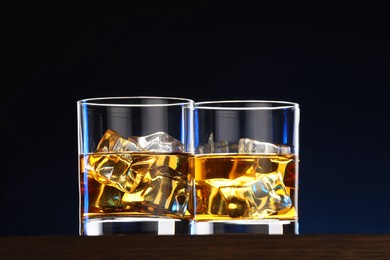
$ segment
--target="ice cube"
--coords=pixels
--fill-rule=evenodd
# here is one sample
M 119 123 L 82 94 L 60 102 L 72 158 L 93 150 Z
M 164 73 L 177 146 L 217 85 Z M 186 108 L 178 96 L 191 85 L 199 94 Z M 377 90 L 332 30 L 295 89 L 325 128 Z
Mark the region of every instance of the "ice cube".
M 285 145 L 281 145 L 280 147 L 279 145 L 279 153 L 282 154 L 289 154 L 293 153 L 291 151 L 291 147 Z
M 150 165 L 153 165 L 156 159 L 151 156 L 144 156 L 135 160 L 130 156 L 125 157 L 116 154 L 112 154 L 103 156 L 98 153 L 89 156 L 88 163 L 86 167 L 90 175 L 100 183 L 112 186 L 123 192 L 132 192 L 142 180 L 143 176 L 142 174 L 149 169 Z
M 279 148 L 277 145 L 270 143 L 266 142 L 262 142 L 255 140 L 247 138 L 242 138 L 239 140 L 238 151 L 239 153 L 256 154 L 275 154 L 279 153 Z
M 104 133 L 104 134 L 99 143 L 97 147 L 96 152 L 115 152 L 131 151 L 136 152 L 141 151 L 141 149 L 138 145 L 136 140 L 133 139 L 127 140 L 124 138 L 118 133 L 110 129 Z
M 105 132 L 97 147 L 96 152 L 122 152 L 127 151 L 138 152 L 143 151 L 165 153 L 179 153 L 184 151 L 184 145 L 180 141 L 174 138 L 166 133 L 162 132 L 158 132 L 145 136 L 133 136 L 126 139 L 116 132 L 110 129 Z
M 174 138 L 166 133 L 162 132 L 157 132 L 146 136 L 140 137 L 137 138 L 138 144 L 141 149 L 145 151 L 155 152 L 164 153 L 162 152 L 174 153 L 178 153 L 183 152 L 184 148 L 184 145 L 178 140 Z
M 181 167 L 174 169 L 169 166 L 171 161 L 177 161 L 177 157 L 173 156 L 171 157 L 165 157 L 164 164 L 161 164 L 160 160 L 157 160 L 146 169 L 138 169 L 138 175 L 143 176 L 142 181 L 139 181 L 135 189 L 131 192 L 124 194 L 122 201 L 123 205 L 130 205 L 130 206 L 136 202 L 142 202 L 148 209 L 150 211 L 164 210 L 171 213 L 177 214 L 181 214 L 186 211 L 189 195 L 188 190 L 189 186 L 187 178 L 181 171 Z
M 214 141 L 213 133 L 209 134 L 208 143 L 200 146 L 198 148 L 198 153 L 202 154 L 209 153 L 227 153 L 231 150 L 229 146 L 229 142 L 227 141 Z
M 188 155 L 172 154 L 157 154 L 160 153 L 178 153 L 183 152 L 184 146 L 182 143 L 164 132 L 159 132 L 146 136 L 139 137 L 135 136 L 124 139 L 121 135 L 114 131 L 109 129 L 105 133 L 99 143 L 95 153 L 89 156 L 88 162 L 86 167 L 90 175 L 100 183 L 116 188 L 119 191 L 124 193 L 122 197 L 117 200 L 104 202 L 103 204 L 114 205 L 119 202 L 121 206 L 132 209 L 139 208 L 140 211 L 151 213 L 157 213 L 163 211 L 168 214 L 184 215 L 187 207 L 191 182 L 188 178 L 189 174 Z M 154 152 L 155 154 L 144 153 L 144 154 L 138 152 Z
M 278 172 L 272 172 L 274 173 L 258 174 L 256 178 L 252 175 L 248 176 L 244 175 L 234 180 L 235 181 L 230 180 L 219 187 L 222 196 L 226 202 L 228 215 L 233 218 L 242 217 L 263 218 L 277 212 L 282 213 L 289 210 L 292 206 L 292 202 L 291 199 L 287 193 L 282 181 L 282 175 Z M 218 183 L 223 183 L 220 179 Z
M 227 215 L 226 208 L 226 203 L 219 190 L 219 187 L 225 183 L 230 181 L 229 179 L 219 178 L 212 178 L 214 179 L 201 180 L 197 181 L 195 191 L 196 189 L 196 200 L 197 202 L 196 207 L 196 212 L 205 212 L 208 214 L 215 214 L 220 215 L 218 214 Z
M 121 211 L 123 208 L 121 202 L 122 197 L 123 193 L 117 189 L 113 187 L 106 185 L 100 187 L 100 190 L 99 195 L 96 199 L 96 201 L 92 201 L 92 204 L 96 206 L 102 210 L 104 212 L 110 212 Z
M 102 156 L 98 154 L 95 154 L 88 157 L 88 162 L 86 166 L 90 175 L 94 177 L 98 182 L 116 187 L 120 190 L 124 189 L 125 182 L 123 177 L 125 176 L 131 164 L 126 160 L 124 160 L 118 156 L 114 155 Z
M 110 129 L 106 131 L 102 137 L 96 149 L 96 152 L 108 152 L 112 150 L 119 138 L 123 138 L 118 133 Z
M 112 149 L 112 151 L 124 152 L 125 151 L 138 152 L 143 150 L 138 146 L 137 142 L 131 139 L 127 140 L 122 138 L 119 138 L 115 144 Z

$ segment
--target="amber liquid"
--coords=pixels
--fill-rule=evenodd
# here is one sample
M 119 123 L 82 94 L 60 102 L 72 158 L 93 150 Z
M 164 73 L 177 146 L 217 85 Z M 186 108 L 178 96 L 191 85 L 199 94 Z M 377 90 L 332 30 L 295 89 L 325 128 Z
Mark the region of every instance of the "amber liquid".
M 196 221 L 231 220 L 243 220 L 266 219 L 274 218 L 278 219 L 293 220 L 297 218 L 297 214 L 295 204 L 297 188 L 297 169 L 296 156 L 292 155 L 256 155 L 234 154 L 222 154 L 214 155 L 207 154 L 195 156 L 195 173 L 194 177 L 195 181 L 194 201 L 189 205 L 189 211 Z
M 138 216 L 139 217 L 162 217 L 183 218 L 187 210 L 188 202 L 192 184 L 193 156 L 186 154 L 128 153 L 100 153 L 84 155 L 80 155 L 80 207 L 82 219 L 95 218 Z

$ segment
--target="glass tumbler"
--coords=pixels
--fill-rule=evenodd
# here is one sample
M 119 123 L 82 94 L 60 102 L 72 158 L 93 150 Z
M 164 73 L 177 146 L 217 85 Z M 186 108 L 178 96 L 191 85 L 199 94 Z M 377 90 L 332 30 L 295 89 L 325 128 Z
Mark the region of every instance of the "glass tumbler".
M 170 97 L 137 96 L 133 97 L 109 97 L 84 99 L 77 102 L 78 126 L 79 174 L 80 235 L 85 236 L 121 234 L 147 234 L 170 235 L 182 233 L 188 233 L 188 203 L 193 184 L 192 176 L 193 166 L 193 130 L 192 126 L 194 102 L 190 99 Z
M 257 234 L 298 234 L 298 174 L 299 152 L 299 105 L 293 102 L 281 101 L 253 100 L 222 100 L 199 102 L 195 103 L 194 118 L 194 146 L 195 150 L 194 177 L 194 186 L 189 211 L 192 216 L 192 220 L 190 230 L 191 234 L 225 234 L 244 233 Z

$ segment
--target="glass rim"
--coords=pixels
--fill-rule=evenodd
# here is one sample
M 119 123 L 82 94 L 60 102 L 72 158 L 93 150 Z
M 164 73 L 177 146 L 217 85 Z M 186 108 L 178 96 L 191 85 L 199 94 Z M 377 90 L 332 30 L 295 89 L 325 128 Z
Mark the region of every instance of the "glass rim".
M 195 102 L 195 109 L 199 109 L 220 110 L 275 110 L 284 109 L 299 108 L 299 104 L 295 102 L 288 101 L 270 100 L 210 100 L 212 101 L 207 101 Z M 276 106 L 257 106 L 247 107 L 242 105 L 247 103 L 259 104 L 263 104 L 278 105 Z M 220 104 L 234 104 L 238 104 L 235 106 L 223 106 Z
M 152 107 L 169 106 L 186 105 L 191 104 L 195 104 L 194 100 L 187 98 L 178 97 L 164 96 L 113 96 L 111 97 L 100 97 L 88 98 L 82 99 L 77 101 L 77 104 L 81 105 L 82 104 L 94 106 L 113 107 Z M 112 103 L 108 101 L 113 100 L 142 100 L 140 99 L 161 100 L 177 101 L 178 102 L 166 103 L 154 103 L 150 104 L 132 103 Z

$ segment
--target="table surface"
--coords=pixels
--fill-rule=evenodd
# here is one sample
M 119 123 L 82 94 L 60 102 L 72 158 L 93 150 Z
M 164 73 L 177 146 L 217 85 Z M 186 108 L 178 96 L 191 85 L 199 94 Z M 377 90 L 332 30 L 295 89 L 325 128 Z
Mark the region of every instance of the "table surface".
M 200 235 L 192 236 L 178 235 L 170 236 L 144 235 L 83 237 L 77 236 L 24 236 L 0 237 L 0 259 L 157 259 L 199 259 L 203 257 L 210 259 L 329 259 L 390 259 L 390 234 L 357 235 L 347 234 L 332 235 L 290 235 L 286 236 L 274 235 Z

